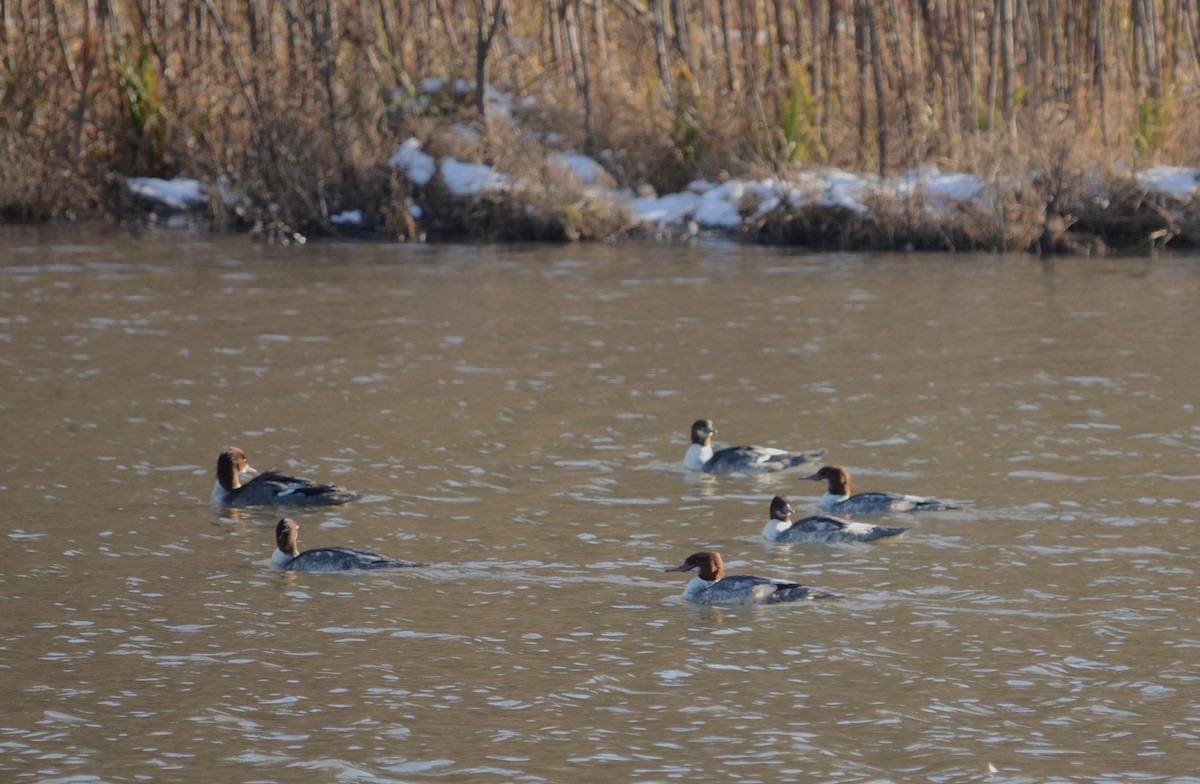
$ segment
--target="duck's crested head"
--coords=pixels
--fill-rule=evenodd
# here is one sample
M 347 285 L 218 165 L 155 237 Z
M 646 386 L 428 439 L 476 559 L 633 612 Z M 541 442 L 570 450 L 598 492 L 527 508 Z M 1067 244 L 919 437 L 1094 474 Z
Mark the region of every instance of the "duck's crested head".
M 822 467 L 816 472 L 807 478 L 814 481 L 829 481 L 829 491 L 837 495 L 850 495 L 851 482 L 848 470 L 844 467 L 827 465 Z
M 691 427 L 691 442 L 694 444 L 706 445 L 710 443 L 713 435 L 717 432 L 714 427 L 711 419 L 701 419 L 695 421 Z
M 667 572 L 689 572 L 698 568 L 698 575 L 702 580 L 713 581 L 720 580 L 724 573 L 723 561 L 719 553 L 714 551 L 700 551 L 689 556 L 680 566 L 666 569 Z
M 772 519 L 784 522 L 789 522 L 794 512 L 789 496 L 783 495 L 777 495 L 772 500 L 770 506 L 770 515 Z
M 245 452 L 238 447 L 228 446 L 223 449 L 219 455 L 216 468 L 216 477 L 221 486 L 228 492 L 241 486 L 240 475 L 244 473 L 251 474 L 255 473 L 254 469 L 249 466 Z
M 278 521 L 276 529 L 276 542 L 279 550 L 294 557 L 299 555 L 298 538 L 298 524 L 293 518 L 283 518 Z

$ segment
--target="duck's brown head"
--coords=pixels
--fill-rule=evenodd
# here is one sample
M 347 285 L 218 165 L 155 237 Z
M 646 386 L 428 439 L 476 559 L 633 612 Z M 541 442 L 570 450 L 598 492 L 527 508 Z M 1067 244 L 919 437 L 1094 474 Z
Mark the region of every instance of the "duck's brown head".
M 706 419 L 702 419 L 694 422 L 691 428 L 691 443 L 705 446 L 711 443 L 712 436 L 717 432 L 714 427 L 712 420 Z
M 299 555 L 298 538 L 298 524 L 294 519 L 288 518 L 283 518 L 279 520 L 276 529 L 276 540 L 278 549 L 282 552 L 294 557 Z
M 669 568 L 663 571 L 672 572 L 689 572 L 698 568 L 698 575 L 702 580 L 713 581 L 720 580 L 724 573 L 723 562 L 720 554 L 714 551 L 701 551 L 691 555 L 678 567 Z
M 221 486 L 226 492 L 230 492 L 241 486 L 240 474 L 244 473 L 251 474 L 255 473 L 254 469 L 249 466 L 245 452 L 238 447 L 226 447 L 221 452 L 218 458 L 216 470 L 216 477 Z
M 788 496 L 779 495 L 773 498 L 770 505 L 770 513 L 771 519 L 777 520 L 783 522 L 790 522 L 794 511 Z
M 840 466 L 824 466 L 815 473 L 807 478 L 814 481 L 828 480 L 828 490 L 835 495 L 851 495 L 851 479 L 847 469 Z

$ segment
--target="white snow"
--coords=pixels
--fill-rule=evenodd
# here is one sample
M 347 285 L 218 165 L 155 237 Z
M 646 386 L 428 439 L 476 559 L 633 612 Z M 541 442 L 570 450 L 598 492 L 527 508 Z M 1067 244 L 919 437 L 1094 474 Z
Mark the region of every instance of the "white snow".
M 835 207 L 865 215 L 874 201 L 916 199 L 925 210 L 942 210 L 955 204 L 983 206 L 995 190 L 992 180 L 965 173 L 946 172 L 924 165 L 890 178 L 829 168 L 797 167 L 783 177 L 759 180 L 693 181 L 682 192 L 636 197 L 629 191 L 615 189 L 613 178 L 597 160 L 574 151 L 549 152 L 546 164 L 565 170 L 591 190 L 628 206 L 638 221 L 652 227 L 686 226 L 693 223 L 703 229 L 736 231 L 747 221 L 757 220 L 779 205 Z M 439 171 L 450 193 L 463 199 L 487 189 L 519 185 L 519 179 L 484 164 L 445 158 L 439 161 L 423 151 L 421 141 L 409 137 L 389 158 L 388 165 L 404 173 L 418 189 L 427 186 Z M 197 179 L 128 178 L 130 192 L 181 211 L 205 202 L 205 188 Z M 1188 202 L 1200 191 L 1200 169 L 1161 165 L 1133 173 L 1142 189 Z M 485 91 L 489 112 L 513 124 L 513 108 L 534 109 L 539 103 L 531 96 L 516 98 L 489 85 Z M 448 88 L 461 95 L 474 94 L 474 84 L 462 79 L 427 78 L 418 82 L 418 100 Z M 361 210 L 350 210 L 330 217 L 334 224 L 365 225 Z M 456 125 L 452 131 L 469 140 L 478 134 L 468 126 Z M 419 221 L 425 212 L 410 196 L 407 201 L 410 213 Z M 557 135 L 543 133 L 543 143 L 549 144 Z
M 1189 168 L 1169 166 L 1157 166 L 1137 173 L 1136 178 L 1139 184 L 1148 191 L 1153 191 L 1190 201 L 1197 191 L 1200 170 L 1193 168 Z
M 663 226 L 682 224 L 690 220 L 700 198 L 694 193 L 686 192 L 671 194 L 659 197 L 633 199 L 632 206 L 635 215 L 643 222 L 654 225 Z
M 693 215 L 693 219 L 701 228 L 716 228 L 730 230 L 738 228 L 742 223 L 742 218 L 739 212 L 739 203 L 749 184 L 736 181 L 731 181 L 706 191 L 700 198 Z
M 436 160 L 421 150 L 421 144 L 415 137 L 404 141 L 388 161 L 388 165 L 393 168 L 404 172 L 411 183 L 419 187 L 423 187 L 428 184 L 438 169 Z
M 591 157 L 580 153 L 572 152 L 556 152 L 550 154 L 547 159 L 551 166 L 560 167 L 566 170 L 576 179 L 585 185 L 593 185 L 602 179 L 605 179 L 607 174 L 603 167 Z
M 861 201 L 875 189 L 877 179 L 870 175 L 859 175 L 837 169 L 826 172 L 823 178 L 818 175 L 805 178 L 814 186 L 820 195 L 819 202 L 821 206 L 832 207 L 841 207 L 856 213 L 865 214 L 869 210 Z
M 893 185 L 896 192 L 902 195 L 922 194 L 927 198 L 948 201 L 969 202 L 974 200 L 984 188 L 983 182 L 974 175 L 958 173 L 943 173 L 933 167 L 921 167 L 904 173 L 898 176 Z
M 660 227 L 680 225 L 695 222 L 700 228 L 728 230 L 737 230 L 745 221 L 741 210 L 748 209 L 752 217 L 760 217 L 779 202 L 778 188 L 769 181 L 764 182 L 733 180 L 718 184 L 698 179 L 690 183 L 683 192 L 656 197 L 633 198 L 631 206 L 641 222 Z
M 417 86 L 420 92 L 427 94 L 439 92 L 445 85 L 447 80 L 442 77 L 431 77 L 420 80 Z
M 510 182 L 509 178 L 484 164 L 462 162 L 452 159 L 444 159 L 441 163 L 441 172 L 443 180 L 450 191 L 454 196 L 465 197 L 475 195 L 486 189 L 502 187 Z
M 480 132 L 474 128 L 461 123 L 456 123 L 451 126 L 450 131 L 465 141 L 472 144 L 478 142 L 480 138 Z
M 173 209 L 182 210 L 201 204 L 204 200 L 202 184 L 198 180 L 180 177 L 169 180 L 136 177 L 126 179 L 130 191 L 136 195 L 159 202 Z
M 358 226 L 360 227 L 364 225 L 362 209 L 355 209 L 349 210 L 330 216 L 329 220 L 331 224 L 336 225 Z

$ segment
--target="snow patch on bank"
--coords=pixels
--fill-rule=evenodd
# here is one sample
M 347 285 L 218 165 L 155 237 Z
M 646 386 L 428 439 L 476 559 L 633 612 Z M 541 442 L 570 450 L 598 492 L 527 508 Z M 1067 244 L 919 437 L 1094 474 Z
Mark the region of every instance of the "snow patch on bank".
M 573 178 L 592 193 L 624 205 L 644 228 L 694 227 L 717 231 L 736 231 L 763 218 L 773 210 L 812 206 L 842 209 L 858 215 L 869 214 L 872 203 L 915 200 L 929 211 L 943 211 L 960 204 L 981 207 L 1007 180 L 991 181 L 971 174 L 941 171 L 926 165 L 889 178 L 829 168 L 803 168 L 792 171 L 788 179 L 730 180 L 725 182 L 693 181 L 682 192 L 659 195 L 615 187 L 616 180 L 598 160 L 575 151 L 549 152 L 545 166 Z M 452 196 L 469 199 L 487 190 L 520 186 L 522 181 L 489 165 L 446 157 L 439 160 L 423 151 L 421 141 L 411 138 L 400 144 L 387 163 L 418 189 L 426 188 L 438 175 Z M 174 210 L 187 210 L 205 202 L 205 185 L 194 179 L 128 178 L 130 192 Z M 1157 166 L 1132 174 L 1142 189 L 1189 203 L 1200 189 L 1200 168 Z M 473 84 L 466 81 L 433 78 L 420 81 L 418 94 L 400 103 L 406 110 L 420 112 L 438 95 L 473 96 Z M 485 94 L 491 116 L 515 125 L 514 109 L 523 111 L 537 108 L 536 100 L 528 96 L 518 100 L 488 84 Z M 371 219 L 359 210 L 347 210 L 329 219 L 341 225 L 371 225 Z M 456 125 L 452 131 L 469 143 L 478 133 L 468 126 Z M 408 210 L 419 221 L 426 210 L 410 196 Z
M 425 187 L 432 179 L 437 170 L 437 163 L 435 159 L 422 151 L 420 142 L 414 138 L 410 138 L 400 145 L 396 152 L 390 157 L 388 164 L 391 168 L 404 172 L 410 182 L 417 187 Z
M 127 186 L 133 194 L 162 204 L 174 210 L 184 210 L 201 205 L 204 201 L 203 186 L 199 180 L 180 177 L 169 180 L 154 178 L 135 177 L 127 179 Z

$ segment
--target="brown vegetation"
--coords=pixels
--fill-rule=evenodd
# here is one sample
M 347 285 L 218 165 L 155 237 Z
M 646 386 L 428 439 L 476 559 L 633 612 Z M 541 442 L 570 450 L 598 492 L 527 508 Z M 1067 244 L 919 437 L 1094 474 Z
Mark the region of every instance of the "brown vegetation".
M 279 236 L 330 230 L 329 215 L 359 206 L 374 219 L 369 228 L 404 238 L 418 232 L 403 204 L 411 185 L 382 166 L 399 141 L 415 135 L 429 146 L 443 145 L 451 122 L 471 122 L 483 135 L 464 153 L 475 160 L 525 167 L 507 170 L 550 188 L 495 191 L 463 205 L 428 187 L 434 229 L 485 237 L 591 238 L 619 233 L 627 223 L 615 208 L 546 175 L 540 131 L 557 133 L 559 147 L 610 152 L 604 163 L 620 185 L 677 191 L 695 177 L 788 176 L 799 165 L 823 165 L 888 174 L 924 163 L 1026 185 L 993 193 L 1010 199 L 1003 208 L 930 218 L 914 203 L 880 206 L 870 218 L 802 209 L 770 216 L 759 229 L 766 238 L 843 246 L 1077 250 L 1098 243 L 1135 246 L 1197 240 L 1195 208 L 1148 197 L 1114 172 L 1155 162 L 1200 165 L 1200 15 L 1186 0 L 802 0 L 566 0 L 546 4 L 527 0 L 296 0 L 0 0 L 0 216 L 21 220 L 120 214 L 131 204 L 121 184 L 127 175 L 191 176 L 213 185 L 222 195 L 209 201 L 213 224 Z M 478 75 L 516 95 L 534 98 L 518 133 L 485 111 Z M 419 113 L 404 108 L 426 76 L 462 77 L 480 90 L 436 95 Z M 1097 176 L 1111 181 L 1111 198 L 1101 205 L 1087 185 Z

